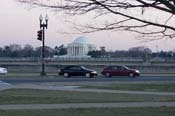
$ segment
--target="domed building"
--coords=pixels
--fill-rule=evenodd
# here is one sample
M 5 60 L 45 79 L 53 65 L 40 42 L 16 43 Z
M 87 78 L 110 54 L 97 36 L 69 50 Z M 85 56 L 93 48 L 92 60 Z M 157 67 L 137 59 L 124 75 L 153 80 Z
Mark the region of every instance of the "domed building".
M 95 50 L 96 49 L 96 45 L 90 43 L 88 38 L 81 36 L 77 38 L 72 42 L 73 43 L 68 44 L 67 51 L 68 54 L 65 56 L 63 57 L 91 57 L 89 56 L 88 56 L 88 52 L 91 51 Z

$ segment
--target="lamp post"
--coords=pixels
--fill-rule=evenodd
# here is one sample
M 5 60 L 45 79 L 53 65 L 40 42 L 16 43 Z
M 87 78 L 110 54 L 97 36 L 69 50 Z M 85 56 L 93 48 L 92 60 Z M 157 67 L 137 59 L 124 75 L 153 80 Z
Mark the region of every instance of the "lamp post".
M 40 28 L 42 32 L 42 52 L 41 50 L 42 58 L 42 70 L 40 74 L 41 76 L 45 76 L 46 75 L 45 68 L 45 29 L 47 29 L 48 25 L 48 15 L 45 16 L 45 20 L 44 22 L 43 17 L 41 14 L 39 18 L 40 24 Z

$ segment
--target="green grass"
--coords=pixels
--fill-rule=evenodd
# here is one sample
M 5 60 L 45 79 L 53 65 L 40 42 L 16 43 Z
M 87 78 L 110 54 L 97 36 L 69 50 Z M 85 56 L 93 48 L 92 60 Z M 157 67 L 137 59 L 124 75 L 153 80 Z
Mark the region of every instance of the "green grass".
M 85 88 L 83 87 L 88 88 L 103 89 L 118 90 L 124 90 L 139 91 L 151 91 L 166 92 L 175 92 L 175 83 L 158 83 L 160 84 L 154 83 L 149 84 L 141 83 L 136 83 L 134 84 L 116 84 L 102 85 L 98 85 L 98 86 L 94 85 L 90 86 L 89 85 L 87 86 L 82 87 Z
M 152 101 L 156 102 L 159 101 L 163 102 L 168 101 L 175 101 L 175 96 L 165 96 L 147 95 L 121 94 L 103 93 L 99 93 L 83 92 L 79 92 L 61 91 L 57 91 L 41 90 L 23 89 L 11 89 L 9 90 L 5 90 L 0 92 L 0 104 L 33 104 L 38 103 L 43 104 L 50 103 L 48 104 L 57 103 L 92 103 L 117 102 L 137 102 Z
M 0 110 L 0 116 L 175 116 L 175 107 L 164 107 L 154 108 L 148 107 L 150 108 L 113 108 L 107 109 L 109 108 L 93 109 L 74 109 L 50 110 Z

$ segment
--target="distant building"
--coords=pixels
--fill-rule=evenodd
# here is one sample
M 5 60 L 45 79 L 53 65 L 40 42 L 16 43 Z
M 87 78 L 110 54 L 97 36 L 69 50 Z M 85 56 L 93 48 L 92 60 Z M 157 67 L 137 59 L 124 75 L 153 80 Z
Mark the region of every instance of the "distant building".
M 133 51 L 140 52 L 152 53 L 151 49 L 147 48 L 149 47 L 142 46 L 138 46 L 140 47 L 133 47 L 129 49 L 129 51 Z
M 91 51 L 96 50 L 96 46 L 97 45 L 93 44 L 90 43 L 88 38 L 81 36 L 77 38 L 72 42 L 73 43 L 68 44 L 67 51 L 67 55 L 61 56 L 62 57 L 81 57 L 79 58 L 84 57 L 91 57 L 89 56 L 88 56 L 88 52 Z

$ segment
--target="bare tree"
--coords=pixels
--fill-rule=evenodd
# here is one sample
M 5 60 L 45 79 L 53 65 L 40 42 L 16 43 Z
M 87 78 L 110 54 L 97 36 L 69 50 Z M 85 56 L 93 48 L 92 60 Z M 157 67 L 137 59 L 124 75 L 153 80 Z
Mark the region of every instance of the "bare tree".
M 78 15 L 89 15 L 87 14 L 93 15 L 94 19 L 101 23 L 99 25 L 91 23 L 91 24 L 84 25 L 86 29 L 79 29 L 83 32 L 87 32 L 86 33 L 105 30 L 110 30 L 114 31 L 118 30 L 122 30 L 139 33 L 140 34 L 144 37 L 146 36 L 148 41 L 149 40 L 153 40 L 165 38 L 171 38 L 171 39 L 175 37 L 175 26 L 174 22 L 175 22 L 174 16 L 175 12 L 175 0 L 49 0 L 51 1 L 45 0 L 17 0 L 20 2 L 25 3 L 36 6 L 54 9 L 57 11 L 60 11 L 65 13 L 71 16 Z

